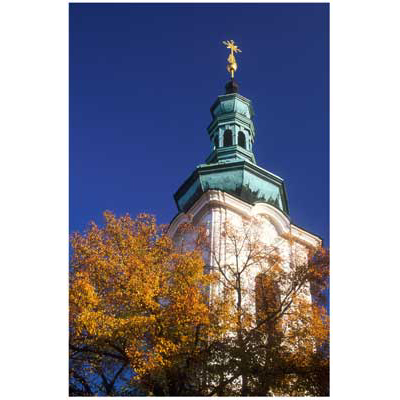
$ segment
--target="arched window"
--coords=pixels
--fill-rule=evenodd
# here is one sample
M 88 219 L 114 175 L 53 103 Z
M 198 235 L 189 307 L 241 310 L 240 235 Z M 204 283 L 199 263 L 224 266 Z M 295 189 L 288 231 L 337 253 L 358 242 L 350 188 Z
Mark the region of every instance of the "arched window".
M 255 279 L 255 291 L 256 311 L 257 319 L 261 319 L 266 316 L 265 315 L 267 308 L 267 299 L 266 286 L 264 283 L 264 275 L 262 274 L 258 274 Z
M 218 133 L 214 138 L 214 144 L 216 150 L 219 146 L 219 138 Z
M 224 133 L 224 142 L 223 146 L 225 147 L 232 146 L 233 144 L 232 135 L 232 131 L 230 130 L 226 130 Z
M 275 312 L 279 310 L 280 304 L 280 293 L 279 288 L 277 282 L 273 281 L 270 276 L 261 273 L 256 276 L 255 283 L 255 289 L 256 311 L 257 320 L 261 320 L 265 319 L 268 315 Z
M 239 131 L 238 136 L 238 145 L 246 149 L 246 141 L 245 134 L 241 131 Z

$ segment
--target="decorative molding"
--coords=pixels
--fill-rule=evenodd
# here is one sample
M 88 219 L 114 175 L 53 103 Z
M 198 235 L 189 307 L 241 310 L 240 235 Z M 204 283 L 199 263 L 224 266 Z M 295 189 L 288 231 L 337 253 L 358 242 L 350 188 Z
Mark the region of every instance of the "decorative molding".
M 193 218 L 194 222 L 198 223 L 201 219 L 208 211 L 221 208 L 228 209 L 245 218 L 249 219 L 258 215 L 265 216 L 274 226 L 280 236 L 285 237 L 291 236 L 295 241 L 308 247 L 316 248 L 322 245 L 322 239 L 315 235 L 302 229 L 291 223 L 290 219 L 285 214 L 275 207 L 265 203 L 257 203 L 252 205 L 241 200 L 236 197 L 224 192 L 217 190 L 208 190 L 196 201 L 186 213 L 180 212 L 172 221 L 167 232 L 172 238 L 181 224 L 189 221 L 189 216 Z

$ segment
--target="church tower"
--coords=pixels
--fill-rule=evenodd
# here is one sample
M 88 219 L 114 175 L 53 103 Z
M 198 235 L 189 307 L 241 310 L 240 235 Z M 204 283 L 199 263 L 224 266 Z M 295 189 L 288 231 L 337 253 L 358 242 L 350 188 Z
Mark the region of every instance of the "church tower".
M 228 70 L 231 74 L 231 79 L 226 85 L 225 94 L 219 95 L 211 107 L 211 122 L 207 129 L 211 146 L 211 151 L 204 164 L 198 165 L 173 196 L 178 208 L 178 213 L 170 224 L 169 233 L 176 241 L 180 239 L 179 226 L 190 219 L 196 224 L 205 224 L 211 241 L 211 252 L 228 262 L 229 256 L 226 243 L 222 237 L 222 227 L 227 222 L 233 225 L 240 225 L 244 219 L 248 221 L 257 218 L 261 223 L 262 228 L 258 235 L 263 242 L 277 247 L 283 260 L 284 268 L 290 268 L 290 255 L 294 247 L 306 261 L 308 250 L 318 248 L 323 243 L 320 238 L 293 224 L 290 217 L 287 197 L 283 179 L 258 165 L 253 152 L 256 135 L 256 130 L 253 122 L 254 112 L 251 100 L 239 94 L 239 88 L 233 77 L 237 67 L 234 53 L 240 51 L 233 41 L 224 42 L 231 51 L 228 61 Z M 257 277 L 260 271 L 255 266 L 249 270 L 246 279 L 250 292 L 256 290 Z M 212 269 L 215 263 L 210 255 L 206 255 L 205 263 Z M 211 290 L 216 294 L 222 290 L 218 285 Z

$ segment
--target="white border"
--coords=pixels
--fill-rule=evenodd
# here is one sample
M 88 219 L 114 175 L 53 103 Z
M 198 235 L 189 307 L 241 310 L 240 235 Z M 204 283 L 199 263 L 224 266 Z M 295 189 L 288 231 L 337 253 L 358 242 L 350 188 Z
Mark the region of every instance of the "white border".
M 398 99 L 399 93 L 398 6 L 396 1 L 372 1 L 333 0 L 331 8 L 331 224 L 332 270 L 331 308 L 332 324 L 332 398 L 393 398 L 396 392 L 398 351 L 397 308 L 398 263 L 396 254 L 398 217 Z M 2 61 L 0 66 L 1 110 L 0 131 L 2 135 L 1 157 L 2 183 L 2 321 L 3 364 L 6 369 L 2 394 L 3 398 L 59 398 L 67 394 L 67 330 L 67 308 L 68 162 L 68 3 L 56 0 L 42 1 L 3 1 L 0 7 L 0 26 L 2 42 Z

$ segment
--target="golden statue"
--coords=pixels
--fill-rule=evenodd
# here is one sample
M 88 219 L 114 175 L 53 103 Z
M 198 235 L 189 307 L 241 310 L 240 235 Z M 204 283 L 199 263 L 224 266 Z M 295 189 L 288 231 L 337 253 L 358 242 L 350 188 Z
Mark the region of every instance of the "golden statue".
M 234 73 L 237 69 L 237 65 L 234 53 L 241 52 L 243 52 L 235 45 L 233 40 L 227 40 L 229 41 L 224 41 L 222 42 L 227 48 L 231 50 L 227 60 L 229 64 L 227 66 L 227 70 L 231 75 L 232 81 L 234 77 Z

